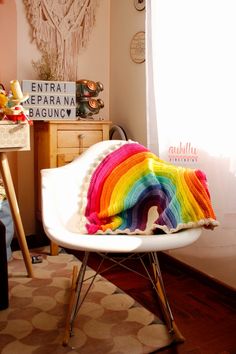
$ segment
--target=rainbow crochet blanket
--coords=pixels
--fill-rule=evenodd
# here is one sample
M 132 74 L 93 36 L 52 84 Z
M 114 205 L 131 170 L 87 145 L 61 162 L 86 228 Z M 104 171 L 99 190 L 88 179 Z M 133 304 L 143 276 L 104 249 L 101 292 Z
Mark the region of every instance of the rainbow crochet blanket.
M 113 234 L 152 234 L 162 230 L 166 233 L 172 233 L 185 228 L 202 227 L 213 228 L 218 225 L 211 202 L 205 174 L 199 170 L 175 166 L 160 159 L 145 147 L 129 140 L 121 145 L 115 146 L 101 157 L 94 156 L 93 167 L 87 177 L 86 188 L 82 188 L 83 194 L 81 209 L 83 213 L 83 219 L 82 223 L 88 234 L 102 233 Z

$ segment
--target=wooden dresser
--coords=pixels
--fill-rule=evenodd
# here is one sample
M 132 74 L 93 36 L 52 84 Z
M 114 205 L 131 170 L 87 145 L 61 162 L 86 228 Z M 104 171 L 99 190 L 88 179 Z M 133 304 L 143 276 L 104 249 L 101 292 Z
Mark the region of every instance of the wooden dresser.
M 109 139 L 110 121 L 84 121 L 72 120 L 68 121 L 60 120 L 53 120 L 51 121 L 34 121 L 34 128 L 35 176 L 35 204 L 37 222 L 41 224 L 41 189 L 40 170 L 46 168 L 52 168 L 62 166 L 71 161 L 92 145 L 98 142 Z M 58 252 L 58 246 L 51 242 L 51 254 L 55 256 Z

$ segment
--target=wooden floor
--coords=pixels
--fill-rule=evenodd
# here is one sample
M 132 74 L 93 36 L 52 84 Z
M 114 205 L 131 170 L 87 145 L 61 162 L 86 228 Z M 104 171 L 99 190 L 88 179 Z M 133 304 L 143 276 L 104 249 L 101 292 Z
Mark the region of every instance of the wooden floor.
M 236 354 L 236 301 L 235 293 L 226 289 L 222 290 L 222 287 L 216 287 L 191 273 L 186 271 L 186 267 L 182 267 L 177 263 L 164 255 L 160 253 L 159 259 L 166 291 L 175 321 L 179 329 L 185 338 L 185 342 L 180 344 L 174 345 L 166 349 L 158 351 L 158 353 L 173 354 Z M 116 267 L 102 275 L 108 279 L 134 298 L 145 307 L 160 316 L 160 310 L 155 298 L 155 294 L 148 280 L 134 274 L 120 267 Z M 89 265 L 94 268 L 98 262 L 99 258 L 97 254 L 90 255 Z M 81 254 L 75 253 L 78 258 L 81 258 Z

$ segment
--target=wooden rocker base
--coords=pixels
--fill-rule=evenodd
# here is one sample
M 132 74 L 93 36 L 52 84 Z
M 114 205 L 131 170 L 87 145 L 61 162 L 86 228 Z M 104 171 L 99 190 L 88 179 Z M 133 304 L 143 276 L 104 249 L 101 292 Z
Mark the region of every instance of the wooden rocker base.
M 70 292 L 70 298 L 66 320 L 64 337 L 63 338 L 63 346 L 67 346 L 70 338 L 73 334 L 73 329 L 74 321 L 78 313 L 79 309 L 87 295 L 88 292 L 93 282 L 99 271 L 99 269 L 104 259 L 108 259 L 112 260 L 115 264 L 106 269 L 109 269 L 117 264 L 131 271 L 135 271 L 123 264 L 123 261 L 114 260 L 106 255 L 103 255 L 103 259 L 97 269 L 94 276 L 90 277 L 92 278 L 89 288 L 81 300 L 81 291 L 82 287 L 89 254 L 89 252 L 85 252 L 85 253 L 79 272 L 77 266 L 74 266 L 72 274 L 72 280 Z M 149 253 L 150 259 L 152 266 L 153 272 L 153 276 L 149 273 L 141 257 L 139 257 L 147 273 L 148 272 L 147 276 L 151 282 L 156 292 L 163 316 L 170 335 L 172 338 L 174 343 L 181 343 L 185 341 L 185 339 L 179 330 L 174 320 L 166 294 L 157 256 L 155 252 Z M 103 272 L 107 271 L 105 269 Z

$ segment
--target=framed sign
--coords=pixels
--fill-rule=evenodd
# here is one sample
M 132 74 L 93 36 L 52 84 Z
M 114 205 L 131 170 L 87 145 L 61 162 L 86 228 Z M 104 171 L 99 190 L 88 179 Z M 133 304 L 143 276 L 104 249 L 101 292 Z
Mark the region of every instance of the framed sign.
M 25 101 L 23 105 L 29 112 L 29 119 L 34 120 L 61 120 L 59 119 L 68 120 L 76 120 L 76 82 L 52 81 L 44 81 L 22 80 L 22 90 L 24 94 L 27 93 L 29 94 L 29 98 Z
M 145 60 L 145 32 L 143 31 L 139 31 L 132 37 L 130 45 L 130 54 L 132 61 L 139 64 L 144 62 Z

